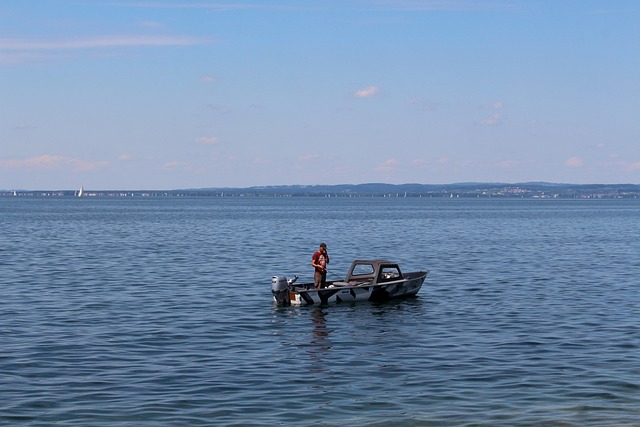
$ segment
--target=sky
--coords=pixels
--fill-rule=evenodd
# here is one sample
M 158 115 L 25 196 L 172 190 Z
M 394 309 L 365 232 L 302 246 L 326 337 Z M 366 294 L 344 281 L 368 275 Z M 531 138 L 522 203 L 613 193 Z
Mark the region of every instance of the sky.
M 640 24 L 639 0 L 241 0 L 1 0 L 0 13 L 0 189 L 60 190 L 171 189 L 280 185 L 353 184 L 376 182 L 438 184 L 468 182 L 640 183 Z

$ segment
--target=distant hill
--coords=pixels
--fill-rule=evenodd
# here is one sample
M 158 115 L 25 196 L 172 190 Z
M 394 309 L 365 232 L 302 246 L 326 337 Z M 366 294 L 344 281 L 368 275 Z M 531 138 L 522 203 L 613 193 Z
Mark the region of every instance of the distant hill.
M 129 197 L 133 196 L 154 197 L 172 197 L 183 196 L 222 197 L 474 197 L 535 198 L 640 198 L 640 185 L 634 184 L 570 184 L 539 182 L 513 183 L 486 183 L 466 182 L 447 184 L 420 184 L 416 183 L 398 184 L 374 183 L 330 185 L 297 185 L 259 186 L 242 188 L 224 187 L 198 188 L 167 190 L 117 190 L 85 191 L 86 197 Z M 75 196 L 78 190 L 60 190 L 52 191 L 20 190 L 15 192 L 11 190 L 0 191 L 1 197 L 41 196 Z
M 297 185 L 265 186 L 241 188 L 231 188 L 227 187 L 183 190 L 200 194 L 213 193 L 230 195 L 277 196 L 322 196 L 347 197 L 360 196 L 435 197 L 451 196 L 462 197 L 580 197 L 588 198 L 621 197 L 635 197 L 640 196 L 640 185 L 632 184 L 567 184 L 540 182 L 514 183 L 470 183 L 434 184 L 419 184 L 415 183 L 399 184 L 374 183 L 329 185 Z

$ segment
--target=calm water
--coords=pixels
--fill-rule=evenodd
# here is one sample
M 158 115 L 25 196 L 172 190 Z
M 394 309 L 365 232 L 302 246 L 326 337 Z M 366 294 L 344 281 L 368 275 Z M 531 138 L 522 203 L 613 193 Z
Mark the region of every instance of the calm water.
M 344 425 L 473 426 L 640 426 L 640 200 L 553 201 L 549 200 L 254 198 L 81 199 L 0 198 L 0 424 L 22 426 Z M 418 297 L 379 305 L 365 303 L 317 308 L 275 308 L 270 297 L 270 279 L 273 274 L 300 275 L 300 280 L 311 280 L 310 256 L 321 240 L 328 243 L 333 277 L 343 274 L 354 257 L 383 257 L 397 260 L 406 271 L 428 268 L 431 272 Z

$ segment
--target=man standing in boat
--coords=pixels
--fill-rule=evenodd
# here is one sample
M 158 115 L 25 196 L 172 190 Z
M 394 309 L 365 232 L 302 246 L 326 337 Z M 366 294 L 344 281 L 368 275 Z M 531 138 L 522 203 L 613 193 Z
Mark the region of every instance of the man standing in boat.
M 327 274 L 326 266 L 329 262 L 329 256 L 327 250 L 326 245 L 324 242 L 320 244 L 318 251 L 313 254 L 311 264 L 315 268 L 314 277 L 314 287 L 317 289 L 326 287 L 326 272 Z

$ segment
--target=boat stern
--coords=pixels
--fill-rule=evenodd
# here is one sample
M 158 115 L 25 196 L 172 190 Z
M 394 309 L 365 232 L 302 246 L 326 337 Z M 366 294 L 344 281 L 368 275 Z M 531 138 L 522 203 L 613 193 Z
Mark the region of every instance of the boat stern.
M 287 278 L 284 276 L 272 276 L 272 292 L 275 302 L 280 306 L 287 306 L 291 305 L 290 290 L 289 284 Z

